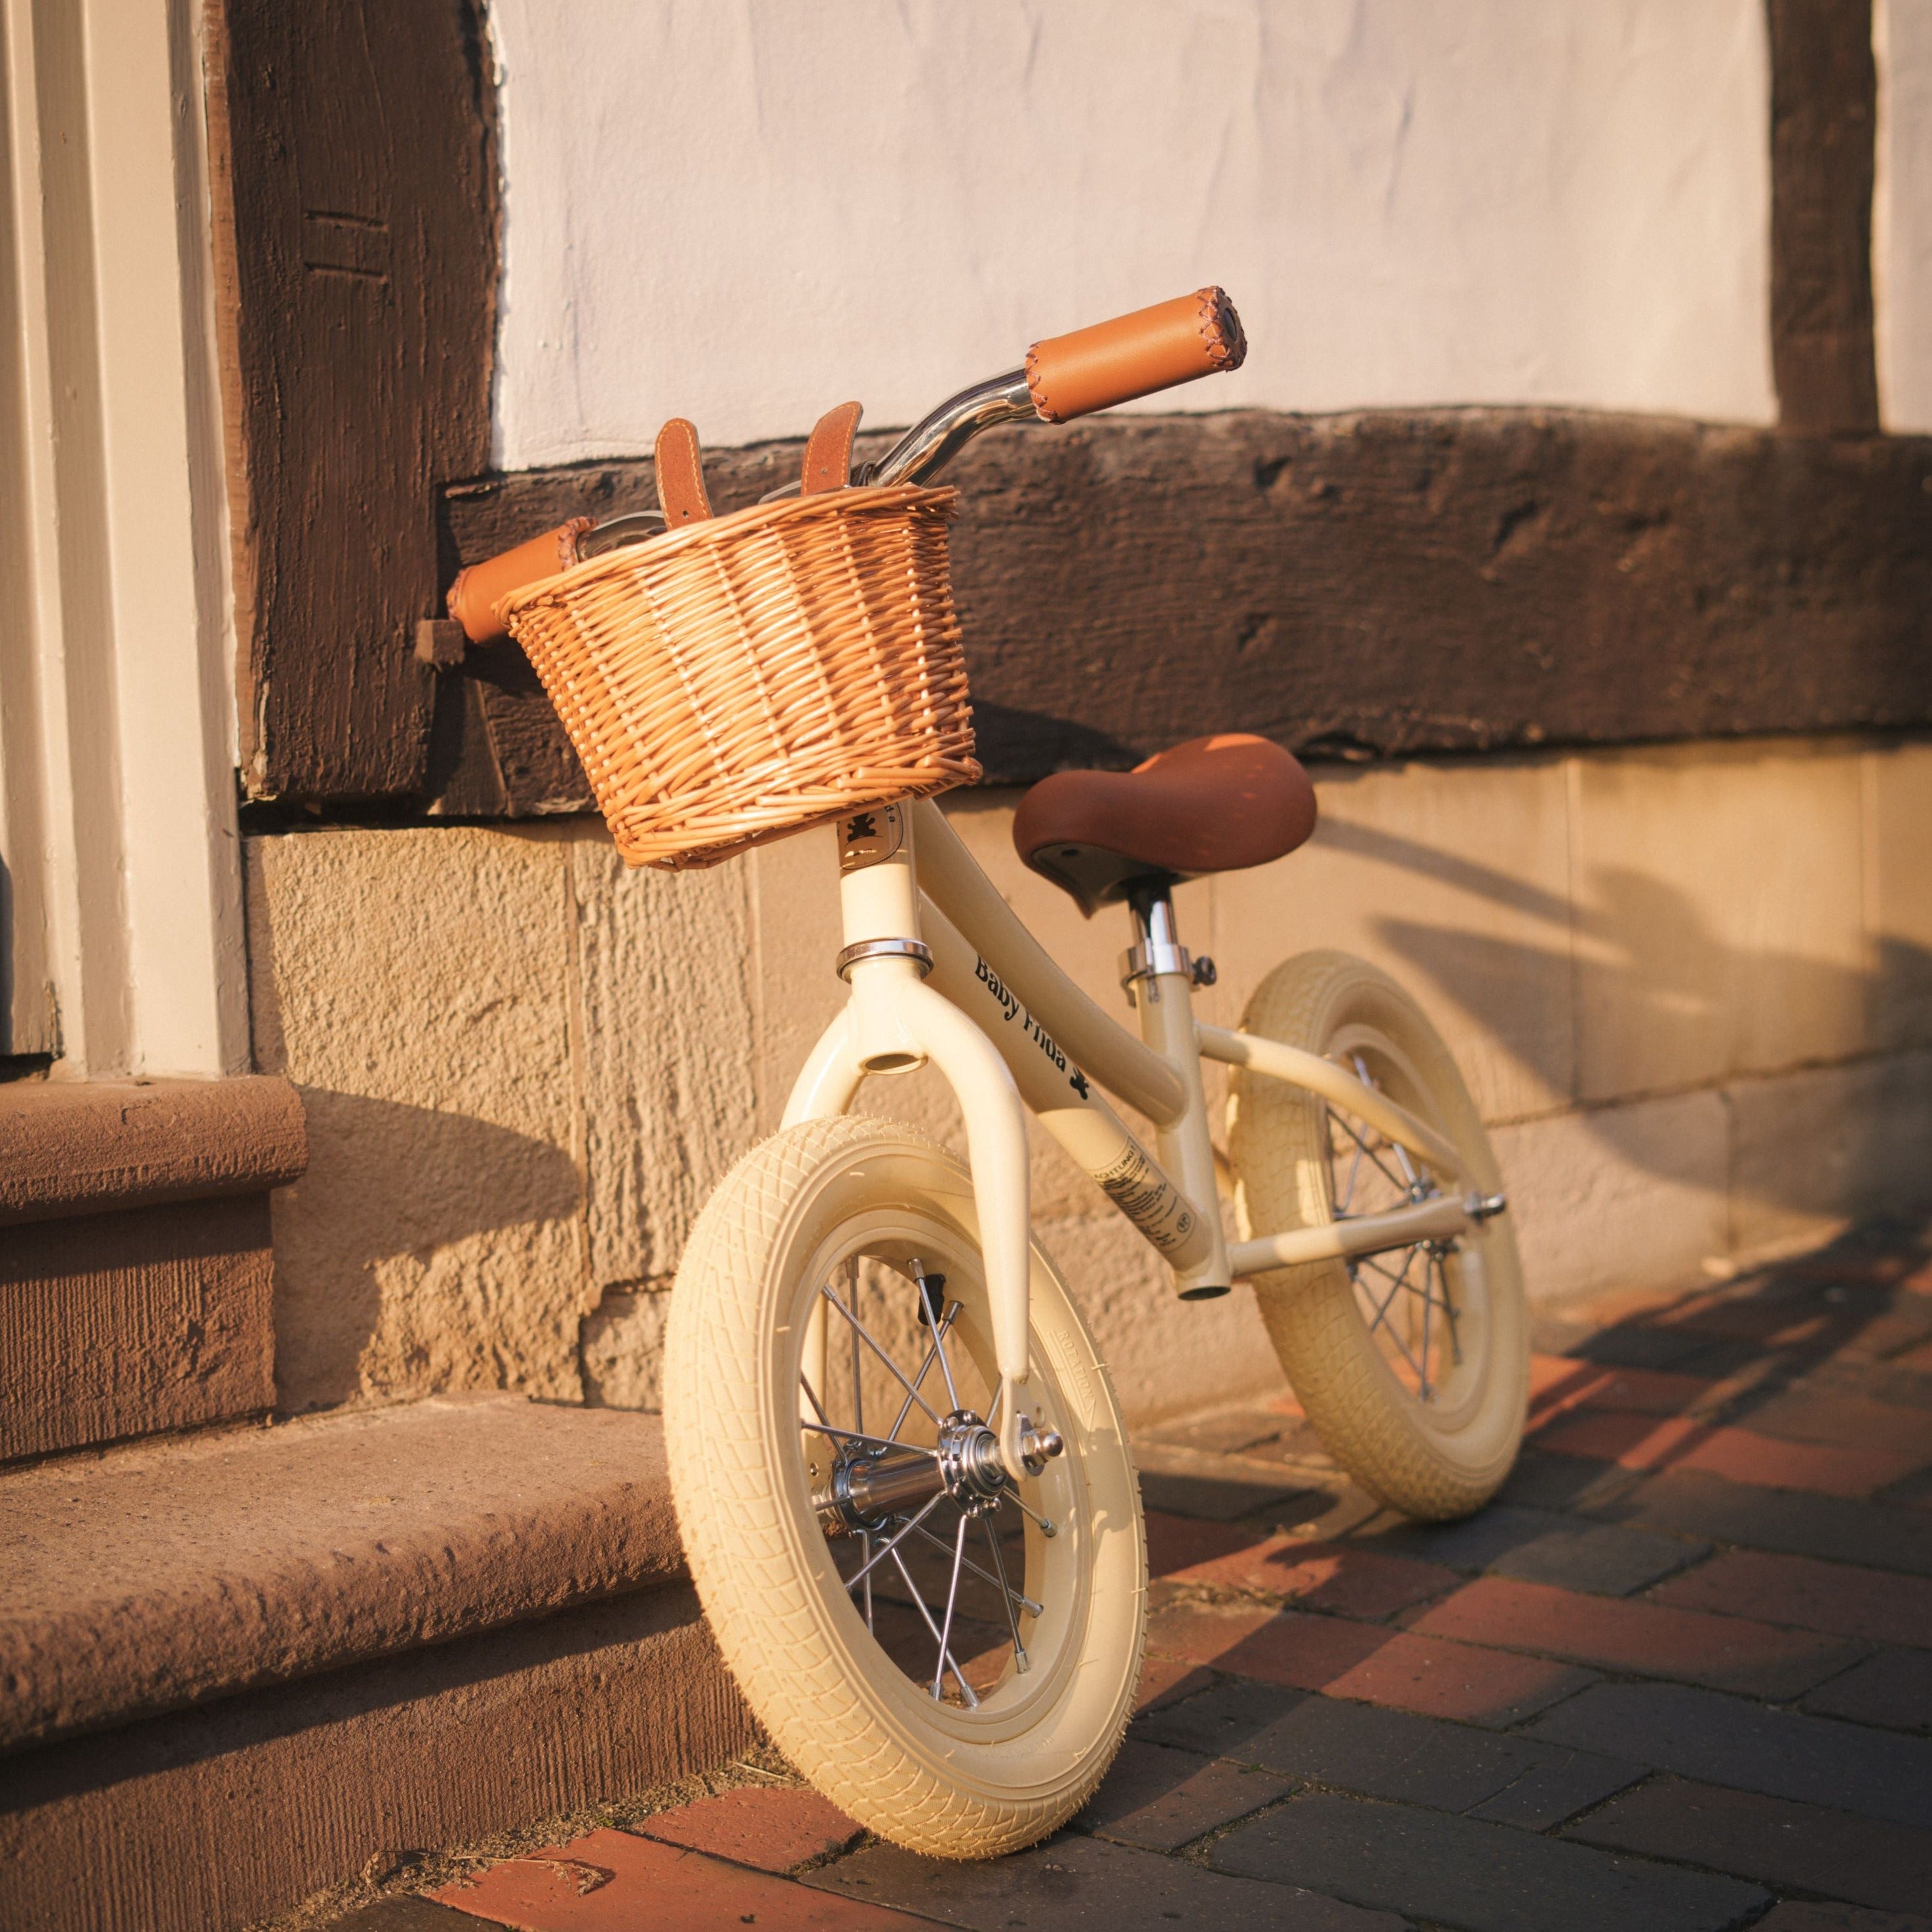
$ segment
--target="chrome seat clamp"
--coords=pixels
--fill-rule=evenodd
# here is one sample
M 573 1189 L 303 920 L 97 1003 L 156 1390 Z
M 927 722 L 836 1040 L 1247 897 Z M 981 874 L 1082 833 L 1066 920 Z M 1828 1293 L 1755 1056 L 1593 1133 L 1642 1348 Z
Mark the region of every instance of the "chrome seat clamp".
M 899 957 L 910 958 L 919 967 L 922 979 L 930 974 L 934 962 L 931 949 L 919 940 L 904 938 L 881 938 L 859 942 L 843 948 L 836 957 L 835 967 L 839 977 L 849 981 L 850 969 L 862 961 L 874 958 Z

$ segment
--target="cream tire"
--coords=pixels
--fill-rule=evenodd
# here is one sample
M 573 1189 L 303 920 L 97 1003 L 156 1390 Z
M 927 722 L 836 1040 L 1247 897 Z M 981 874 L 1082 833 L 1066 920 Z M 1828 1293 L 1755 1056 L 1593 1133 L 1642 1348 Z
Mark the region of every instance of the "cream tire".
M 1285 1372 L 1327 1450 L 1365 1490 L 1411 1516 L 1443 1520 L 1468 1514 L 1489 1500 L 1508 1475 L 1520 1447 L 1528 1397 L 1528 1328 L 1522 1280 L 1510 1215 L 1504 1210 L 1457 1239 L 1357 1263 L 1329 1260 L 1274 1270 L 1255 1280 L 1258 1306 Z M 1342 1212 L 1376 1211 L 1428 1191 L 1502 1192 L 1502 1180 L 1482 1124 L 1449 1051 L 1409 995 L 1375 967 L 1339 952 L 1313 952 L 1285 962 L 1264 980 L 1248 1004 L 1244 1029 L 1333 1059 L 1368 1078 L 1447 1138 L 1463 1160 L 1468 1182 L 1438 1178 L 1306 1090 L 1238 1071 L 1231 1081 L 1228 1130 L 1238 1220 L 1244 1237 L 1327 1224 Z M 1381 1197 L 1365 1196 L 1364 1174 Z
M 862 1444 L 829 1432 L 848 1330 L 877 1334 L 910 1383 L 934 1395 L 938 1375 L 913 1376 L 912 1354 L 931 1348 L 932 1325 L 904 1296 L 926 1294 L 914 1270 L 945 1277 L 946 1378 L 958 1378 L 960 1412 L 998 1387 L 970 1179 L 964 1167 L 914 1130 L 874 1120 L 838 1118 L 782 1130 L 739 1162 L 700 1214 L 674 1288 L 666 1354 L 664 1425 L 683 1546 L 717 1643 L 752 1708 L 782 1751 L 823 1794 L 880 1837 L 929 1856 L 983 1858 L 1032 1844 L 1064 1823 L 1090 1796 L 1115 1754 L 1132 1711 L 1144 1636 L 1145 1548 L 1138 1498 L 1117 1401 L 1093 1341 L 1053 1265 L 1036 1244 L 1032 1253 L 1030 1417 L 1059 1431 L 1066 1448 L 1019 1490 L 1030 1518 L 1006 1499 L 988 1505 L 988 1522 L 958 1504 L 959 1549 L 977 1551 L 981 1598 L 1011 1624 L 1010 1642 L 962 1665 L 963 1640 L 903 1666 L 874 1630 L 874 1598 L 854 1576 L 862 1546 L 826 1502 L 836 1459 L 862 1455 Z M 902 1590 L 878 1558 L 883 1530 L 862 1544 L 886 1620 L 921 1634 L 904 1598 L 916 1596 L 934 1636 L 964 1629 L 906 1567 Z M 859 1314 L 820 1313 L 836 1344 L 813 1360 L 826 1389 L 800 1390 L 822 1285 L 846 1298 Z M 867 1430 L 886 1431 L 864 1394 L 883 1372 L 854 1338 L 850 1387 Z M 924 1423 L 916 1409 L 890 1439 L 909 1442 Z M 923 1546 L 892 1519 L 902 1558 Z M 950 1570 L 956 1597 L 965 1574 L 956 1550 Z

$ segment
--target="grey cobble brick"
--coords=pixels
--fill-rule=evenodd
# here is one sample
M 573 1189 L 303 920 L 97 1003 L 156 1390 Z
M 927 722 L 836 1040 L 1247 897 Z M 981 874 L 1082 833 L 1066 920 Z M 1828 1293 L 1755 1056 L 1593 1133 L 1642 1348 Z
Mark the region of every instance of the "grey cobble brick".
M 1208 1856 L 1216 1869 L 1274 1882 L 1312 1886 L 1358 1903 L 1474 1932 L 1718 1932 L 1748 1922 L 1770 1900 L 1759 1886 L 1596 1850 L 1577 1844 L 1436 1812 L 1324 1794 L 1296 1798 L 1234 1831 L 1213 1846 Z
M 889 1846 L 874 1846 L 805 1876 L 804 1883 L 982 1932 L 1172 1932 L 1176 1925 L 1220 1932 L 1402 1932 L 1401 1918 L 1295 1886 L 1231 1876 L 1141 1850 L 1076 1836 L 1064 1837 L 1003 1860 L 974 1864 L 928 1858 Z
M 1642 1763 L 1708 1783 L 1843 1810 L 1922 1829 L 1932 1828 L 1932 1742 L 1832 1720 L 1770 1708 L 1722 1694 L 1668 1684 L 1596 1685 L 1534 1723 L 1528 1734 L 1534 1738 Z
M 1074 1822 L 1076 1829 L 1154 1851 L 1171 1851 L 1274 1801 L 1292 1788 L 1289 1780 L 1280 1775 L 1131 1738 L 1123 1747 L 1100 1791 Z
M 1868 1906 L 1909 1910 L 1932 1899 L 1932 1834 L 1814 1806 L 1664 1776 L 1616 1799 L 1571 1827 L 1564 1836 L 1662 1858 L 1685 1862 Z

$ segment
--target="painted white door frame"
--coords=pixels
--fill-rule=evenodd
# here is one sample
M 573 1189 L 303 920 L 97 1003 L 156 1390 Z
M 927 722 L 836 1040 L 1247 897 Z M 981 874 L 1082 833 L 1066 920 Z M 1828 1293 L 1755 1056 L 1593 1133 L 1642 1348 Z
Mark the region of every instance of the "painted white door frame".
M 245 1068 L 248 1052 L 235 766 L 230 595 L 213 324 L 198 5 L 194 0 L 0 0 L 0 892 L 10 983 L 0 1017 L 4 1052 L 55 1053 L 61 1074 L 216 1075 Z

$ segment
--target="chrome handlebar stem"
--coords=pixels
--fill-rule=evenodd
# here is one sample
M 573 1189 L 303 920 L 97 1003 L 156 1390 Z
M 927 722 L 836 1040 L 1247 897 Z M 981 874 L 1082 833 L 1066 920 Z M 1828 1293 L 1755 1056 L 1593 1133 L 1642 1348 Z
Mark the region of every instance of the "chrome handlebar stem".
M 862 481 L 882 486 L 899 483 L 924 484 L 936 476 L 976 434 L 1004 422 L 1040 421 L 1023 368 L 985 380 L 955 395 L 907 432 Z
M 904 434 L 878 464 L 859 466 L 850 480 L 856 485 L 886 486 L 901 483 L 923 484 L 938 475 L 975 435 L 1004 422 L 1040 422 L 1023 368 L 985 380 L 955 395 Z M 801 485 L 795 481 L 766 494 L 760 501 L 773 502 L 797 495 Z

